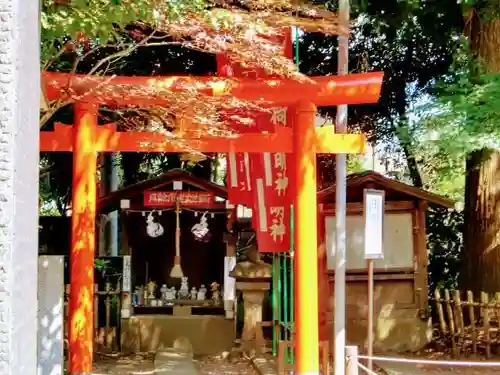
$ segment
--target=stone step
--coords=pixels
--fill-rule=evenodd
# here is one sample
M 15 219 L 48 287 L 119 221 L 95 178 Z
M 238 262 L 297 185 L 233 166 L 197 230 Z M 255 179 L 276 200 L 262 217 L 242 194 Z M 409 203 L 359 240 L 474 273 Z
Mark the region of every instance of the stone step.
M 260 355 L 256 355 L 251 360 L 254 367 L 260 375 L 278 375 L 278 368 L 275 357 Z
M 155 375 L 196 375 L 199 373 L 191 354 L 174 349 L 164 349 L 156 352 L 154 362 Z

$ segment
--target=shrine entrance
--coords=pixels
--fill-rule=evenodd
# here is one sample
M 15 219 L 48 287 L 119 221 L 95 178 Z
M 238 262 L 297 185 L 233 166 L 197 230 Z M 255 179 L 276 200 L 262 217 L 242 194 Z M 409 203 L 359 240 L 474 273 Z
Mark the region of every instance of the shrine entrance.
M 289 166 L 294 170 L 290 192 L 293 196 L 294 206 L 295 244 L 294 258 L 295 266 L 294 284 L 295 316 L 295 369 L 297 374 L 319 373 L 318 304 L 318 289 L 311 286 L 311 280 L 318 280 L 318 272 L 316 246 L 317 242 L 316 153 L 361 153 L 364 148 L 364 136 L 359 134 L 335 134 L 332 126 L 315 128 L 316 106 L 371 103 L 378 101 L 382 80 L 382 73 L 357 74 L 338 77 L 310 77 L 311 82 L 298 82 L 285 79 L 265 79 L 192 77 L 100 77 L 46 72 L 42 74 L 44 90 L 49 101 L 62 100 L 74 103 L 74 126 L 56 125 L 54 131 L 41 132 L 41 152 L 73 152 L 72 233 L 70 261 L 71 275 L 71 291 L 69 307 L 69 370 L 71 374 L 90 374 L 92 370 L 93 340 L 93 274 L 95 250 L 96 178 L 97 152 L 193 152 L 260 153 L 264 155 L 264 164 L 269 162 L 269 153 L 283 153 L 291 155 Z M 168 106 L 166 94 L 203 95 L 213 98 L 233 97 L 266 106 L 287 107 L 291 126 L 276 126 L 272 132 L 251 134 L 231 134 L 226 136 L 202 134 L 183 137 L 176 143 L 159 132 L 119 132 L 113 124 L 98 126 L 98 111 L 100 106 L 121 107 L 132 106 L 143 107 Z M 256 217 L 267 212 L 266 203 L 260 200 L 256 207 Z M 257 186 L 263 187 L 269 183 L 265 175 L 257 179 Z M 267 220 L 262 215 L 259 227 L 267 232 Z M 283 216 L 286 212 L 280 208 L 271 207 L 272 212 Z M 199 128 L 199 124 L 186 122 L 184 128 Z M 281 230 L 273 231 L 271 236 L 282 236 Z

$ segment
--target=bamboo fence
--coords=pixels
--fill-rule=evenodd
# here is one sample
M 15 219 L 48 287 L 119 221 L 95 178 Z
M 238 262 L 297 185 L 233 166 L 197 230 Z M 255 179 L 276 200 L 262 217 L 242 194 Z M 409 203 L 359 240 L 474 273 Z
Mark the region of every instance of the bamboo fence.
M 480 350 L 488 358 L 490 358 L 493 350 L 500 354 L 500 293 L 490 294 L 481 291 L 478 299 L 471 291 L 463 292 L 446 289 L 442 291 L 436 290 L 434 294 L 436 307 L 436 311 L 439 323 L 439 330 L 440 338 L 450 345 L 455 357 L 468 352 L 476 355 Z

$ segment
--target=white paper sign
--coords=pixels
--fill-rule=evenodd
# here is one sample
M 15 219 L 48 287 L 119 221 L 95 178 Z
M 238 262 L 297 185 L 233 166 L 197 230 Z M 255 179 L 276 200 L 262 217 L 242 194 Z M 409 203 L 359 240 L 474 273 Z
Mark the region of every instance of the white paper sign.
M 131 256 L 129 255 L 124 255 L 123 258 L 123 273 L 122 278 L 123 276 L 122 283 L 122 291 L 125 292 L 131 292 Z
M 120 199 L 120 208 L 123 209 L 130 209 L 130 200 L 126 199 L 122 199 L 121 201 Z
M 181 181 L 173 181 L 173 190 L 178 191 L 182 190 L 183 186 L 183 182 Z
M 380 190 L 366 189 L 364 191 L 364 214 L 365 224 L 364 247 L 364 255 L 365 259 L 383 259 L 383 225 L 385 196 L 385 192 Z

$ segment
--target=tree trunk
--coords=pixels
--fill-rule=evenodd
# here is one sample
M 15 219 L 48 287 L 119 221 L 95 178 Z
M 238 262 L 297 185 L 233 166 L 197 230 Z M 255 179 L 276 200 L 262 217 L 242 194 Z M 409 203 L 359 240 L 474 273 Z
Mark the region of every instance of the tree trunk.
M 500 180 L 500 152 L 492 150 L 481 150 L 473 153 L 468 159 L 466 165 L 465 224 L 464 240 L 465 244 L 462 260 L 463 267 L 462 280 L 463 286 L 475 292 L 485 291 L 490 292 L 500 292 L 500 190 L 497 185 Z
M 498 186 L 500 179 L 500 151 L 483 149 L 469 155 L 466 165 L 466 175 L 464 225 L 464 248 L 462 256 L 462 271 L 461 280 L 462 286 L 475 292 L 500 292 L 500 190 Z M 486 8 L 473 13 L 469 21 L 469 27 L 471 51 L 475 62 L 472 73 L 476 75 L 483 73 L 500 73 L 500 20 L 492 16 L 491 11 Z

